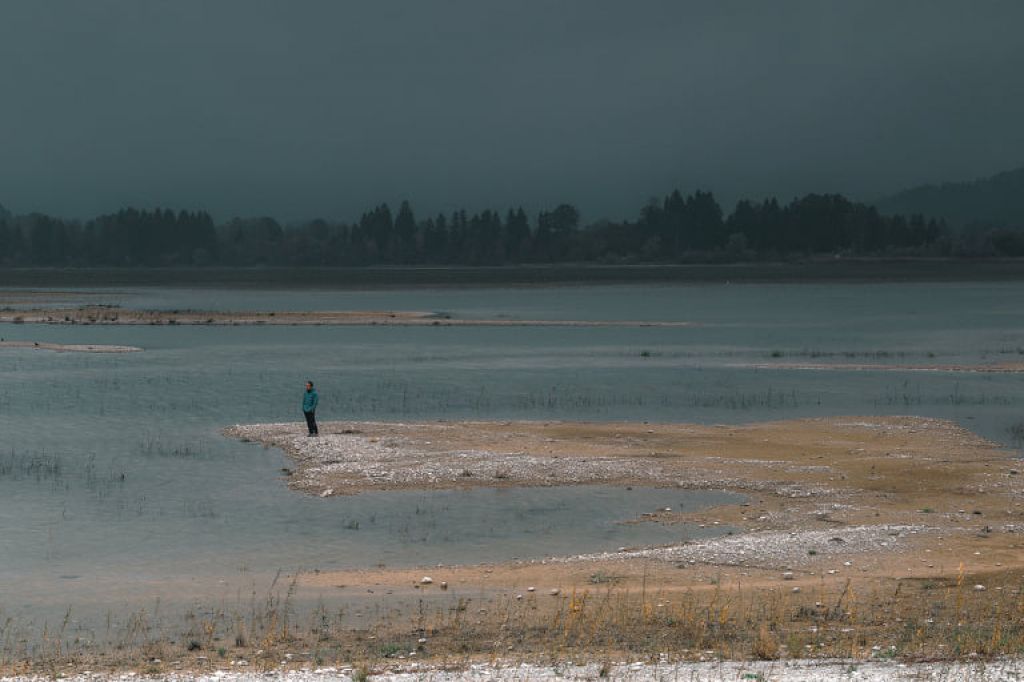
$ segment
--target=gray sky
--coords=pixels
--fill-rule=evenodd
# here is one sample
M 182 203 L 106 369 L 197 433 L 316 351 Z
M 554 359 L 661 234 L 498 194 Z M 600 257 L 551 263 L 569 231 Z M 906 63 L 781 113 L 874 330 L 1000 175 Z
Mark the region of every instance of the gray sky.
M 409 198 L 420 215 L 465 205 L 472 210 L 522 204 L 531 211 L 567 200 L 579 206 L 585 219 L 633 217 L 649 196 L 708 188 L 725 201 L 776 194 L 783 200 L 810 191 L 837 191 L 865 199 L 924 182 L 973 178 L 1024 164 L 1024 2 L 919 0 L 780 1 L 430 0 L 344 2 L 340 0 L 3 0 L 0 4 L 0 202 L 16 212 L 41 211 L 83 218 L 125 205 L 205 208 L 218 217 L 270 214 L 286 220 L 316 217 L 351 220 L 376 203 Z

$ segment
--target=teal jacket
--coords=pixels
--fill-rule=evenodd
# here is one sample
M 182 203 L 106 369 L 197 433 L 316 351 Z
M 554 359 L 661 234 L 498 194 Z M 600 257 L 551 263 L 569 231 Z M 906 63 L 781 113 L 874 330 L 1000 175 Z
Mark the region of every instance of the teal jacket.
M 305 392 L 303 396 L 302 406 L 303 412 L 314 412 L 318 404 L 319 398 L 315 388 Z

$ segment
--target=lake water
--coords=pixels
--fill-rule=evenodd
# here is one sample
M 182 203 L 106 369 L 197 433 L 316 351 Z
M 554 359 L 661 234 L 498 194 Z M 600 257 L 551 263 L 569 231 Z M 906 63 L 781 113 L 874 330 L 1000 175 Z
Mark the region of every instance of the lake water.
M 1024 285 L 1017 283 L 906 284 L 697 285 L 385 290 L 89 289 L 87 299 L 143 308 L 229 310 L 428 310 L 469 318 L 688 321 L 693 327 L 132 327 L 0 325 L 0 336 L 9 340 L 137 345 L 145 352 L 120 355 L 61 354 L 28 350 L 0 349 L 0 609 L 25 615 L 62 604 L 131 606 L 156 595 L 186 597 L 284 570 L 494 561 L 674 542 L 712 531 L 686 526 L 620 523 L 656 508 L 714 504 L 722 494 L 598 487 L 372 494 L 322 500 L 288 491 L 279 475 L 287 461 L 279 452 L 222 438 L 220 428 L 235 423 L 297 421 L 303 382 L 312 377 L 321 391 L 321 420 L 502 419 L 567 419 L 731 423 L 825 415 L 910 414 L 950 418 L 1012 449 L 1021 447 L 1023 375 L 959 372 L 768 370 L 751 366 L 772 361 L 939 365 L 1024 361 Z

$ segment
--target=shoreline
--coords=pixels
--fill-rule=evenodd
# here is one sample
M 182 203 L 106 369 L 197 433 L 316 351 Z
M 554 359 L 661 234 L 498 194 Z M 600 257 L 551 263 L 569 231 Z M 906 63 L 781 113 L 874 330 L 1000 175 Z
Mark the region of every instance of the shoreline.
M 1024 279 L 1024 259 L 886 258 L 844 258 L 825 257 L 764 262 L 660 264 L 533 264 L 498 266 L 455 266 L 275 267 L 147 268 L 143 267 L 103 268 L 0 268 L 0 286 L 32 287 L 152 285 L 274 287 L 397 288 L 412 286 L 536 286 L 606 284 L 713 283 L 887 282 L 976 281 L 1019 281 Z

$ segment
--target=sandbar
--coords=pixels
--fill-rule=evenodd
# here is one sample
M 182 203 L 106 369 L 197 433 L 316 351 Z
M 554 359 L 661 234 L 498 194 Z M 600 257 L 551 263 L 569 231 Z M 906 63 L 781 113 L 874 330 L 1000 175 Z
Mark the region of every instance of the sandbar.
M 0 340 L 0 349 L 25 349 L 44 350 L 56 352 L 91 353 L 127 353 L 140 352 L 144 349 L 139 347 L 123 345 L 95 344 L 64 344 L 28 341 L 12 341 Z
M 455 318 L 448 314 L 428 311 L 385 311 L 363 310 L 323 311 L 254 311 L 144 310 L 105 305 L 89 305 L 70 308 L 49 307 L 0 309 L 0 323 L 74 325 L 200 325 L 223 326 L 262 325 L 325 326 L 331 325 L 364 326 L 380 325 L 399 326 L 479 326 L 599 327 L 689 327 L 695 324 L 683 321 L 602 320 L 487 318 Z

